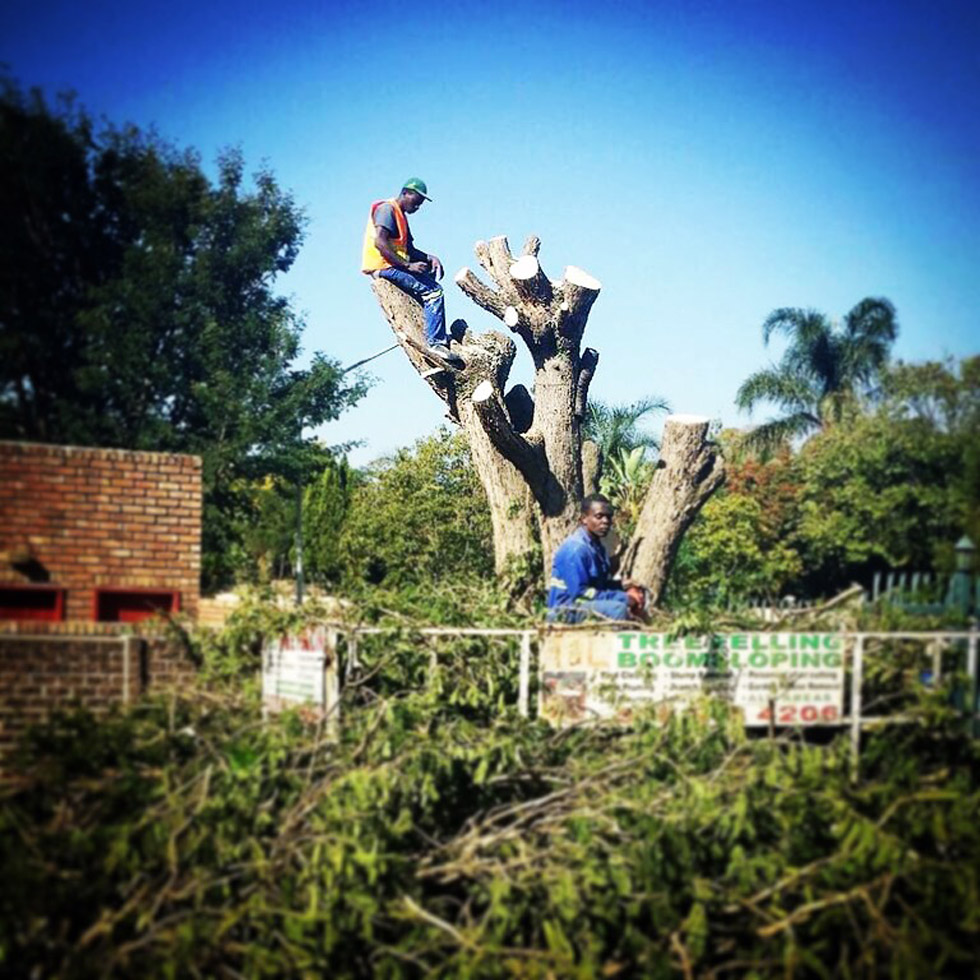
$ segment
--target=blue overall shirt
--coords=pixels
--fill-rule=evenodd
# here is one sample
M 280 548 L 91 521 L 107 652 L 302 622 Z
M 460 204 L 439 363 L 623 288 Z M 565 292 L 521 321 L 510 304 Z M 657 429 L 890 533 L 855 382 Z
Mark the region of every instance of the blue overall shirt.
M 547 604 L 549 610 L 572 606 L 585 610 L 589 609 L 609 618 L 627 619 L 627 594 L 611 580 L 608 556 L 599 541 L 593 539 L 585 527 L 580 526 L 559 547 L 554 555 Z

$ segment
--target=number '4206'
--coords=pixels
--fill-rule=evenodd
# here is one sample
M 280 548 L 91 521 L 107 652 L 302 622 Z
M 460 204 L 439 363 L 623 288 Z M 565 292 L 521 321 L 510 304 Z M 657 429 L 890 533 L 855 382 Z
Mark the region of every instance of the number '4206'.
M 811 705 L 786 705 L 776 708 L 775 717 L 769 707 L 762 708 L 757 716 L 757 720 L 764 721 L 774 720 L 778 724 L 816 723 L 821 722 L 825 723 L 837 721 L 839 717 L 839 711 L 838 706 L 831 704 L 821 706 Z

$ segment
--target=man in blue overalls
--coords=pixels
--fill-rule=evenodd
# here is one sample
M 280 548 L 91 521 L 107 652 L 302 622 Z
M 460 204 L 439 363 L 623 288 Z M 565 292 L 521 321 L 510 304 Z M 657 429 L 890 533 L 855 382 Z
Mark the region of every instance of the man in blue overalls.
M 601 541 L 610 531 L 613 519 L 613 507 L 604 495 L 594 494 L 583 499 L 580 512 L 580 525 L 559 547 L 554 555 L 547 605 L 549 621 L 579 623 L 586 619 L 603 619 L 621 621 L 630 620 L 631 599 L 621 584 L 611 579 L 609 561 Z

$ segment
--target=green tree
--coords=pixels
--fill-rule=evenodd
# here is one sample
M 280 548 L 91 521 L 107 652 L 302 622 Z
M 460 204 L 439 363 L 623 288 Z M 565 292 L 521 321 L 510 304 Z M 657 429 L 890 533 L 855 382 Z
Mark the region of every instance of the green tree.
M 583 426 L 583 437 L 596 443 L 601 450 L 603 462 L 599 490 L 609 497 L 617 511 L 617 535 L 628 538 L 632 533 L 653 473 L 652 457 L 659 449 L 659 443 L 655 436 L 643 427 L 644 420 L 656 413 L 669 411 L 669 404 L 663 399 L 651 397 L 625 405 L 614 405 L 598 400 L 589 399 Z
M 868 392 L 886 363 L 898 330 L 894 307 L 887 299 L 866 298 L 857 304 L 839 326 L 817 311 L 783 307 L 772 312 L 763 324 L 763 339 L 767 346 L 773 333 L 784 333 L 790 340 L 779 363 L 752 374 L 737 391 L 736 406 L 750 412 L 762 401 L 774 402 L 784 414 L 754 428 L 746 442 L 758 449 L 770 449 L 853 416 L 858 407 L 860 397 Z
M 804 569 L 804 559 L 798 538 L 800 488 L 795 459 L 785 450 L 764 462 L 752 457 L 729 464 L 726 486 L 706 504 L 682 543 L 670 586 L 671 603 L 723 604 L 753 598 L 773 600 L 798 583 Z
M 259 480 L 244 481 L 234 489 L 240 501 L 233 526 L 233 543 L 229 554 L 225 556 L 229 565 L 233 567 L 236 579 L 243 581 L 267 583 L 275 579 L 285 579 L 294 573 L 296 514 L 296 494 L 295 485 L 279 476 L 269 475 Z
M 856 581 L 868 585 L 875 571 L 893 569 L 949 571 L 953 564 L 953 543 L 965 532 L 980 541 L 980 376 L 980 356 L 962 360 L 888 365 L 879 372 L 877 394 L 852 415 L 847 425 L 828 425 L 794 452 L 788 446 L 764 461 L 744 450 L 741 438 L 721 434 L 728 467 L 727 486 L 707 503 L 684 539 L 671 585 L 672 603 L 774 597 L 790 591 L 812 597 L 832 595 Z
M 662 398 L 650 397 L 625 405 L 614 405 L 595 399 L 589 399 L 583 425 L 583 437 L 597 444 L 602 452 L 604 459 L 620 459 L 624 453 L 628 456 L 636 447 L 655 451 L 660 448 L 657 439 L 642 427 L 643 421 L 655 413 L 669 411 L 669 404 Z
M 435 435 L 419 441 L 411 450 L 402 450 L 367 469 L 362 484 L 353 493 L 340 543 L 341 552 L 349 582 L 398 586 L 494 576 L 491 524 L 485 494 L 472 465 L 465 438 L 442 427 Z
M 888 370 L 882 378 L 882 410 L 894 419 L 919 419 L 933 431 L 940 433 L 954 444 L 952 454 L 957 461 L 945 478 L 953 506 L 962 519 L 962 527 L 975 543 L 980 544 L 980 441 L 976 438 L 980 429 L 980 354 L 956 362 L 950 359 L 943 362 L 899 363 Z M 952 557 L 946 543 L 939 548 L 948 564 Z
M 872 570 L 887 568 L 927 569 L 948 564 L 952 543 L 965 532 L 976 534 L 980 512 L 980 458 L 976 446 L 977 425 L 980 420 L 980 358 L 972 358 L 957 366 L 932 362 L 915 365 L 899 365 L 882 375 L 882 393 L 875 412 L 857 418 L 851 426 L 828 429 L 801 449 L 799 463 L 802 488 L 800 533 L 816 588 L 823 583 L 847 584 L 850 579 L 867 580 Z
M 0 91 L 0 205 L 0 437 L 201 454 L 205 491 L 204 578 L 212 583 L 228 579 L 239 526 L 249 513 L 247 485 L 272 473 L 294 482 L 321 468 L 330 454 L 301 431 L 333 418 L 363 395 L 364 384 L 344 379 L 337 363 L 316 352 L 305 369 L 296 367 L 303 324 L 285 298 L 274 293 L 275 278 L 290 268 L 302 241 L 303 215 L 267 170 L 259 171 L 247 187 L 241 154 L 229 151 L 219 158 L 217 182 L 211 184 L 193 151 L 181 151 L 132 126 L 96 132 L 91 120 L 68 99 L 51 110 L 37 91 L 26 96 L 9 80 Z
M 304 494 L 303 513 L 304 565 L 310 580 L 325 584 L 337 583 L 342 575 L 340 540 L 354 491 L 356 475 L 344 456 L 338 460 L 331 459 L 317 479 L 308 486 Z

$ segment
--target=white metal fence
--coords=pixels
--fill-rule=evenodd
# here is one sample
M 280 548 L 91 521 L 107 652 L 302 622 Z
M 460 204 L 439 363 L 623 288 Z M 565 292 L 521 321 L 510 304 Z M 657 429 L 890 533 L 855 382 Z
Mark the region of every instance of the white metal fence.
M 907 720 L 901 711 L 882 711 L 875 703 L 900 702 L 902 693 L 908 694 L 914 685 L 938 685 L 945 674 L 952 670 L 965 674 L 967 681 L 962 700 L 964 712 L 979 719 L 977 697 L 979 631 L 975 628 L 969 631 L 889 632 L 842 632 L 837 634 L 844 642 L 843 657 L 848 686 L 845 713 L 832 724 L 850 730 L 852 743 L 856 752 L 863 728 L 901 722 Z M 493 629 L 433 627 L 400 631 L 404 635 L 448 639 L 460 637 L 513 638 L 518 641 L 517 669 L 518 673 L 517 708 L 520 715 L 527 717 L 531 714 L 531 678 L 537 673 L 541 639 L 549 629 Z M 919 645 L 919 652 L 903 650 L 913 676 L 905 678 L 891 694 L 868 701 L 869 666 L 885 668 L 894 663 L 897 645 Z M 358 665 L 358 637 L 397 632 L 377 627 L 351 629 L 339 626 L 335 629 L 346 641 L 347 653 L 345 674 Z M 433 668 L 439 657 L 437 647 L 433 645 L 430 651 Z

